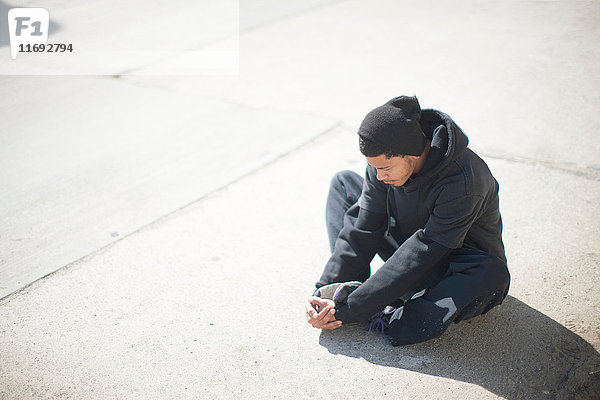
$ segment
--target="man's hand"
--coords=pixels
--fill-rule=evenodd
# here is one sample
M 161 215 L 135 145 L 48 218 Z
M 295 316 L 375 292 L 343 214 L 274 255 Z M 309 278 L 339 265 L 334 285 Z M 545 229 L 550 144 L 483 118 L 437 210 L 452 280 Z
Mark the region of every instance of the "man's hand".
M 334 316 L 335 310 L 335 305 L 334 301 L 317 297 L 310 297 L 305 305 L 307 320 L 309 324 L 310 324 L 315 328 L 330 330 L 338 328 L 342 325 L 342 321 L 337 321 Z

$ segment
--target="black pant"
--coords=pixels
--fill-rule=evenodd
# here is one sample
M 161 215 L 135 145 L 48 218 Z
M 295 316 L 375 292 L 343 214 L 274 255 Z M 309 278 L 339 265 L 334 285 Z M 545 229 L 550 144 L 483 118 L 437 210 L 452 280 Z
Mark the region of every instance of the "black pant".
M 484 313 L 502 302 L 508 291 L 510 277 L 506 264 L 499 258 L 476 249 L 460 248 L 453 250 L 442 266 L 438 277 L 421 282 L 418 287 L 413 288 L 412 292 L 427 288 L 423 296 L 405 302 L 402 316 L 391 323 L 387 332 L 393 345 L 402 345 L 422 342 L 440 336 L 448 327 L 450 323 L 468 319 Z M 326 208 L 326 222 L 331 252 L 343 226 L 343 215 L 357 201 L 362 189 L 363 178 L 351 171 L 343 171 L 336 174 L 332 180 Z M 386 234 L 383 238 L 377 253 L 386 261 L 399 245 Z M 407 297 L 407 293 L 398 293 L 398 298 Z

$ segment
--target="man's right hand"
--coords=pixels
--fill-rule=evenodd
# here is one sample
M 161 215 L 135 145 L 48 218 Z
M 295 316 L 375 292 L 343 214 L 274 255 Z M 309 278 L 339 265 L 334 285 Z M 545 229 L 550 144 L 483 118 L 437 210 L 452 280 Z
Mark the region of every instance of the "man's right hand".
M 314 296 L 309 298 L 305 306 L 305 309 L 308 323 L 312 325 L 314 328 L 330 330 L 338 328 L 342 325 L 342 321 L 337 321 L 334 316 L 335 312 L 335 304 L 332 300 L 324 299 Z

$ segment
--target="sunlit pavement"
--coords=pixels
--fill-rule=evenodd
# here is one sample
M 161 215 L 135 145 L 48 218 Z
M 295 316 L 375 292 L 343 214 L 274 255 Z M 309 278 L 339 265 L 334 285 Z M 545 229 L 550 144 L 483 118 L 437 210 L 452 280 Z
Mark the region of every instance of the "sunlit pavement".
M 600 303 L 599 238 L 600 150 L 596 132 L 600 125 L 598 21 L 600 7 L 597 2 L 458 2 L 258 1 L 240 5 L 239 75 L 149 76 L 121 71 L 105 76 L 1 76 L 0 213 L 0 398 L 317 398 L 574 398 L 600 398 Z M 354 132 L 366 112 L 397 94 L 416 94 L 423 108 L 437 108 L 451 115 L 470 137 L 470 147 L 484 157 L 500 184 L 505 243 L 512 277 L 511 291 L 504 304 L 482 317 L 452 327 L 443 337 L 424 344 L 395 349 L 382 337 L 355 325 L 322 334 L 305 324 L 302 308 L 328 256 L 323 211 L 330 176 L 340 169 L 365 170 Z M 104 7 L 92 2 L 94 20 L 100 20 Z M 70 9 L 71 18 L 87 16 L 84 7 Z M 69 33 L 68 17 L 59 28 Z M 14 5 L 0 2 L 2 13 Z M 139 33 L 154 26 L 139 24 Z

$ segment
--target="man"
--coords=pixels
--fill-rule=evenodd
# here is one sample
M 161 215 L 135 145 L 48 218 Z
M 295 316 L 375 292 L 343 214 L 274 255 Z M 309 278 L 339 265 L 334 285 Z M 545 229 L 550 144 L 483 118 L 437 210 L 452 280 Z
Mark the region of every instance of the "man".
M 499 210 L 498 185 L 484 161 L 467 147 L 468 138 L 447 114 L 431 109 L 421 109 L 416 97 L 400 96 L 373 110 L 366 116 L 358 131 L 360 149 L 368 164 L 364 179 L 350 171 L 340 172 L 333 178 L 327 203 L 326 221 L 332 254 L 319 281 L 315 294 L 306 304 L 307 320 L 313 327 L 324 329 L 335 329 L 346 323 L 371 321 L 387 333 L 393 345 L 417 343 L 440 336 L 452 321 L 456 323 L 484 313 L 502 302 L 507 294 L 510 280 L 502 238 L 502 224 Z M 370 263 L 376 252 L 386 263 L 371 276 Z

